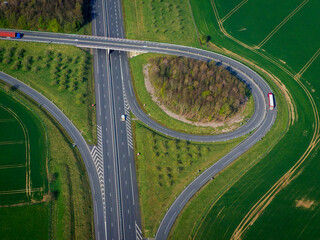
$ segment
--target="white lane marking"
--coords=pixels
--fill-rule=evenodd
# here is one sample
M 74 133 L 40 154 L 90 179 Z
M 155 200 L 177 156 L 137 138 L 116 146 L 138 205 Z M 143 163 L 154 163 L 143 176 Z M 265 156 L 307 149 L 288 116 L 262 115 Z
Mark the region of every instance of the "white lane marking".
M 60 117 L 54 112 L 51 113 L 55 116 L 55 118 L 58 120 L 60 120 Z
M 168 230 L 168 228 L 171 224 L 171 223 L 177 214 L 176 213 L 175 211 L 169 222 L 166 228 L 165 227 L 165 232 L 164 233 L 166 234 Z
M 101 106 L 100 102 L 101 104 L 100 99 L 100 88 L 99 83 L 97 84 L 98 90 L 98 100 L 99 114 L 100 118 L 101 116 Z
M 135 205 L 134 197 L 135 195 L 134 196 L 133 183 L 132 172 L 131 163 L 129 163 L 130 172 L 131 184 L 132 195 L 133 205 Z
M 181 203 L 179 206 L 180 207 L 184 205 L 188 200 L 188 199 L 195 191 L 195 189 L 193 189 L 185 198 Z
M 69 134 L 70 134 L 73 140 L 77 140 L 76 139 L 72 132 L 68 126 L 66 126 L 67 129 Z

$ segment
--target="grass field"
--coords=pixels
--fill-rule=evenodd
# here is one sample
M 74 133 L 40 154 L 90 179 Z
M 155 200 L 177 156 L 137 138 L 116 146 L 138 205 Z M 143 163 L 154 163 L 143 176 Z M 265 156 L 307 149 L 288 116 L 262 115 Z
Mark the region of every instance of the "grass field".
M 156 121 L 169 128 L 182 132 L 193 134 L 216 134 L 220 133 L 224 130 L 231 127 L 231 126 L 227 125 L 219 127 L 214 128 L 210 127 L 205 127 L 192 125 L 178 120 L 173 118 L 168 115 L 155 103 L 147 90 L 145 86 L 143 70 L 143 66 L 147 64 L 149 59 L 154 57 L 165 56 L 160 54 L 149 53 L 147 54 L 143 54 L 130 59 L 130 63 L 131 71 L 135 93 L 142 109 L 147 113 Z M 245 121 L 251 117 L 254 111 L 254 101 L 252 95 L 251 95 L 243 113 L 244 119 L 243 121 L 238 123 L 233 124 L 232 123 L 232 127 L 238 127 L 242 125 Z
M 10 96 L 19 101 L 20 107 L 26 107 L 30 110 L 42 120 L 47 131 L 48 141 L 49 160 L 48 164 L 49 174 L 49 184 L 50 194 L 45 198 L 43 203 L 28 205 L 0 208 L 1 238 L 8 239 L 21 239 L 21 235 L 26 239 L 94 239 L 93 220 L 93 215 L 90 188 L 84 165 L 77 150 L 72 148 L 72 145 L 67 135 L 58 123 L 53 120 L 47 113 L 41 110 L 35 102 L 15 91 L 9 91 Z M 8 89 L 6 85 L 0 84 L 1 89 Z M 20 228 L 16 228 L 18 223 Z M 5 93 L 1 92 L 1 96 Z
M 2 183 L 0 187 L 0 206 L 37 201 L 41 201 L 47 191 L 47 153 L 45 129 L 41 121 L 30 111 L 25 108 L 2 92 L 0 92 L 0 129 L 1 133 L 0 140 L 0 182 Z
M 240 40 L 244 40 L 248 45 L 258 45 L 272 30 L 302 2 L 301 0 L 280 1 L 273 0 L 267 1 L 263 1 L 248 1 L 243 5 L 228 18 L 224 22 L 224 26 L 231 35 Z M 214 1 L 221 4 L 221 9 L 225 8 L 224 7 L 224 2 L 220 1 Z M 223 19 L 224 15 L 219 16 Z M 231 1 L 225 1 L 228 2 L 233 2 Z
M 0 41 L 0 70 L 1 70 L 17 78 L 43 94 L 57 105 L 73 122 L 80 131 L 82 131 L 85 138 L 90 143 L 95 141 L 95 109 L 90 106 L 94 101 L 94 93 L 91 64 L 92 60 L 91 56 L 88 52 L 72 46 L 56 45 L 52 45 L 37 43 L 29 43 L 6 41 Z
M 150 130 L 139 122 L 134 122 L 134 127 L 136 147 L 135 151 L 141 154 L 136 158 L 141 207 L 143 228 L 147 237 L 152 237 L 155 233 L 160 221 L 164 215 L 166 210 L 173 202 L 175 198 L 183 189 L 191 181 L 204 170 L 215 162 L 232 149 L 236 145 L 246 137 L 244 137 L 226 142 L 205 144 L 182 141 L 169 138 L 160 135 Z
M 248 59 L 247 63 L 263 74 L 258 66 L 262 66 L 281 80 L 292 95 L 295 106 L 295 111 L 293 124 L 285 135 L 272 151 L 255 165 L 244 175 L 225 188 L 225 183 L 216 183 L 212 182 L 189 203 L 177 222 L 171 234 L 172 239 L 237 239 L 241 238 L 252 239 L 279 239 L 290 238 L 313 239 L 320 235 L 317 221 L 319 217 L 317 203 L 319 194 L 312 184 L 315 180 L 314 171 L 320 167 L 317 160 L 318 144 L 318 116 L 316 110 L 311 108 L 319 106 L 317 73 L 319 69 L 319 58 L 311 58 L 319 48 L 317 37 L 319 32 L 313 23 L 319 21 L 319 15 L 315 15 L 320 4 L 315 1 L 310 1 L 303 7 L 287 22 L 272 35 L 261 49 L 249 48 L 255 36 L 259 37 L 258 33 L 248 31 L 244 34 L 240 33 L 236 36 L 227 36 L 218 24 L 215 13 L 210 2 L 205 0 L 201 1 L 190 0 L 195 18 L 199 31 L 212 36 L 212 41 L 216 46 L 225 48 L 238 54 L 232 56 L 241 60 Z M 280 19 L 279 24 L 288 15 L 283 15 L 281 19 L 277 15 L 289 12 L 296 8 L 295 1 L 282 1 L 280 6 L 287 6 L 292 3 L 292 8 L 273 11 L 261 10 L 261 17 L 265 17 L 265 21 L 253 20 L 249 9 L 245 7 L 267 4 L 270 2 L 256 1 L 250 4 L 246 3 L 237 11 L 226 20 L 223 25 L 228 33 L 240 28 L 233 25 L 229 28 L 228 21 L 241 24 L 243 22 L 259 25 L 255 28 L 263 32 L 267 27 L 269 18 Z M 218 6 L 224 6 L 226 1 L 213 1 Z M 303 75 L 294 75 L 306 65 Z M 308 46 L 304 47 L 299 43 L 304 38 Z M 233 166 L 224 171 L 220 177 L 232 170 Z M 234 164 L 242 163 L 248 156 L 242 155 L 242 160 Z M 245 37 L 239 43 L 238 38 L 241 34 Z M 195 210 L 200 208 L 205 210 L 200 213 Z M 300 27 L 305 27 L 300 36 Z M 304 54 L 310 57 L 299 58 Z M 257 7 L 252 7 L 256 11 L 260 12 Z M 281 97 L 276 93 L 276 100 Z M 257 147 L 258 143 L 248 154 Z M 242 28 L 249 26 L 242 24 Z M 260 155 L 253 155 L 253 159 Z M 310 58 L 311 65 L 307 64 Z M 260 43 L 256 40 L 255 45 Z
M 34 239 L 45 240 L 49 238 L 49 234 L 48 231 L 49 227 L 48 220 L 49 216 L 48 205 L 46 202 L 41 204 L 37 204 L 17 207 L 4 208 L 0 208 L 0 225 L 1 239 L 5 240 L 20 239 Z
M 140 39 L 145 40 L 166 42 L 194 46 L 199 46 L 199 43 L 195 26 L 191 17 L 191 10 L 189 6 L 188 0 L 122 0 L 123 8 L 125 19 L 125 25 L 126 37 L 130 39 Z

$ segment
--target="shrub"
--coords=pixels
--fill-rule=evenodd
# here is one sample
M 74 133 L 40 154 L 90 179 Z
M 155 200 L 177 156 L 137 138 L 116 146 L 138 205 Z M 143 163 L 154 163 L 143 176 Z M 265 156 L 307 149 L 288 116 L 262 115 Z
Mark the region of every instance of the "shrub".
M 37 66 L 35 66 L 32 68 L 32 72 L 36 72 L 35 73 L 39 71 L 41 69 Z
M 24 65 L 23 65 L 22 69 L 25 71 L 30 71 L 30 66 Z
M 45 51 L 45 55 L 49 57 L 53 55 L 53 51 L 49 49 L 48 49 Z
M 17 59 L 20 59 L 24 57 L 25 49 L 24 48 L 20 48 L 16 51 L 15 55 Z
M 4 64 L 10 64 L 11 62 L 11 58 L 7 57 L 4 57 L 2 61 Z
M 21 64 L 19 60 L 15 61 L 13 65 L 12 64 L 11 69 L 15 70 L 19 69 L 20 65 Z
M 53 80 L 52 82 L 51 80 L 51 85 L 54 86 L 58 85 L 59 83 L 59 81 L 57 80 Z
M 65 85 L 60 85 L 58 88 L 59 91 L 63 91 L 67 89 L 67 86 Z
M 71 92 L 72 92 L 77 90 L 77 85 L 74 81 L 72 82 L 71 82 L 68 90 Z
M 206 35 L 201 35 L 200 37 L 200 41 L 201 45 L 205 45 L 206 43 L 210 41 L 211 37 Z
M 76 102 L 77 105 L 79 105 L 83 104 L 83 100 L 82 102 L 81 99 L 77 99 Z

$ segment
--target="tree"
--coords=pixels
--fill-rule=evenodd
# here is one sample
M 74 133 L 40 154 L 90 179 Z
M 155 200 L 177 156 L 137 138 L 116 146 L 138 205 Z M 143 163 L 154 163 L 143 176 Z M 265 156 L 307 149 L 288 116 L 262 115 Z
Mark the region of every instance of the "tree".
M 38 20 L 38 27 L 40 30 L 44 30 L 46 26 L 45 21 L 44 21 L 42 16 L 40 16 Z
M 61 30 L 61 26 L 58 22 L 56 18 L 53 18 L 53 19 L 49 21 L 48 26 L 48 30 L 54 32 L 59 32 Z
M 201 45 L 205 45 L 206 43 L 210 41 L 211 37 L 207 35 L 201 35 L 200 37 L 200 41 Z
M 226 118 L 237 112 L 240 105 L 246 102 L 246 94 L 248 90 L 243 82 L 242 82 L 221 66 L 218 66 L 213 62 L 208 63 L 201 61 L 179 57 L 161 57 L 150 60 L 149 74 L 150 80 L 153 85 L 160 102 L 173 111 L 184 115 L 190 119 L 198 121 L 208 121 Z

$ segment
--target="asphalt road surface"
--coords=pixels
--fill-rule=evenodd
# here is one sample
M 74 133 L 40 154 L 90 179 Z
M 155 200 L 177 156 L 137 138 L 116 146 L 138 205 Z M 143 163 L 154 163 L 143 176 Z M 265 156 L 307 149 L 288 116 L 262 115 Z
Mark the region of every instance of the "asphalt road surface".
M 107 239 L 142 239 L 138 193 L 136 181 L 136 174 L 134 158 L 133 145 L 129 107 L 124 94 L 123 82 L 132 80 L 130 79 L 124 79 L 123 72 L 128 66 L 126 53 L 117 51 L 110 52 L 103 49 L 94 50 L 94 61 L 97 109 L 98 141 L 99 139 L 98 149 L 101 145 L 102 173 L 105 183 L 102 189 L 105 193 L 106 223 L 106 233 Z M 94 16 L 93 27 L 93 35 L 115 37 L 124 37 L 124 30 L 122 20 L 121 1 L 101 0 L 96 0 L 93 4 L 93 12 Z M 124 113 L 128 118 L 123 122 L 119 120 Z
M 114 145 L 110 151 L 114 151 L 112 159 L 114 168 L 112 177 L 116 178 L 114 185 L 114 189 L 109 192 L 115 194 L 119 197 L 110 196 L 110 198 L 117 198 L 117 202 L 105 205 L 110 205 L 115 204 L 118 213 L 114 215 L 110 209 L 110 214 L 116 216 L 114 221 L 118 224 L 117 230 L 110 234 L 111 238 L 118 239 L 114 236 L 120 236 L 120 239 L 136 239 L 137 236 L 130 232 L 134 220 L 126 221 L 127 216 L 124 216 L 125 208 L 130 209 L 130 204 L 126 205 L 123 202 L 126 197 L 121 193 L 129 192 L 130 186 L 127 190 L 122 190 L 128 183 L 123 185 L 129 175 L 131 177 L 131 183 L 135 182 L 130 174 L 120 174 L 124 171 L 128 171 L 127 167 L 120 167 L 124 164 L 129 163 L 129 170 L 133 174 L 132 168 L 134 165 L 125 155 L 121 161 L 122 151 L 126 148 L 130 149 L 129 144 L 128 135 L 121 126 L 119 121 L 119 117 L 126 109 L 126 100 L 127 100 L 131 110 L 138 118 L 149 126 L 162 133 L 176 138 L 200 142 L 207 142 L 229 140 L 250 133 L 250 136 L 225 156 L 204 172 L 189 185 L 185 189 L 179 196 L 170 208 L 163 219 L 157 232 L 156 239 L 166 239 L 173 224 L 178 215 L 190 198 L 207 182 L 219 172 L 230 164 L 263 137 L 270 129 L 276 118 L 276 108 L 272 111 L 268 110 L 268 102 L 267 93 L 272 92 L 269 87 L 260 76 L 250 69 L 242 64 L 234 60 L 219 54 L 199 49 L 177 45 L 122 39 L 120 35 L 113 38 L 48 33 L 42 32 L 20 31 L 24 33 L 24 37 L 20 41 L 29 41 L 76 45 L 80 47 L 85 47 L 97 49 L 110 49 L 124 51 L 156 52 L 188 57 L 206 61 L 215 60 L 237 72 L 238 77 L 247 83 L 251 89 L 255 100 L 255 111 L 253 117 L 245 124 L 233 132 L 225 134 L 209 136 L 199 136 L 180 133 L 161 126 L 151 119 L 142 111 L 137 103 L 131 83 L 125 55 L 119 52 L 109 59 L 106 53 L 105 65 L 107 73 L 109 68 L 110 78 L 100 84 L 108 84 L 108 91 L 109 99 L 101 99 L 100 105 L 105 104 L 110 108 L 109 113 L 104 116 L 109 116 L 113 115 L 113 119 L 108 120 L 110 126 L 113 133 L 109 135 L 113 138 Z M 80 148 L 85 148 L 85 143 L 82 145 L 78 145 L 81 154 L 86 151 Z M 90 180 L 90 184 L 97 188 L 95 180 Z M 95 211 L 95 216 L 100 216 L 101 214 Z M 119 25 L 114 31 L 119 32 Z M 115 6 L 113 10 L 116 13 L 115 9 L 120 8 Z M 130 196 L 137 196 L 134 192 Z M 131 149 L 127 154 L 133 153 Z M 106 168 L 106 162 L 104 162 L 104 168 Z M 102 207 L 104 201 L 100 201 Z M 89 166 L 88 172 L 92 171 Z M 109 213 L 106 218 L 109 219 Z M 107 11 L 111 11 L 109 7 Z

